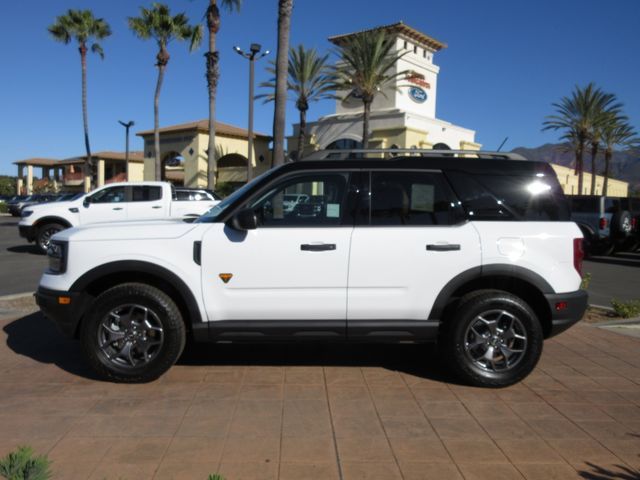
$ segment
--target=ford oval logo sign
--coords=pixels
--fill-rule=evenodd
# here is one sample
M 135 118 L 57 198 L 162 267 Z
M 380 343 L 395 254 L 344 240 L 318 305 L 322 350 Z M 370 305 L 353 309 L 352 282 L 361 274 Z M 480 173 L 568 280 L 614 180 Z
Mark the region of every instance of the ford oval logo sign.
M 424 103 L 427 99 L 427 93 L 421 88 L 416 86 L 412 86 L 409 90 L 409 95 L 413 101 L 414 101 L 418 103 Z

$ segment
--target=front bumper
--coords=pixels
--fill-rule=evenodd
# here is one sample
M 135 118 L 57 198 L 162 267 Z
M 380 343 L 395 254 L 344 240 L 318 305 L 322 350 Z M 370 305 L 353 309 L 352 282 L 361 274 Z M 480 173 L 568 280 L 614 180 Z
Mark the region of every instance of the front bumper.
M 581 320 L 588 306 L 588 293 L 584 290 L 577 290 L 579 291 L 557 294 L 545 294 L 551 313 L 551 329 L 547 337 L 552 337 L 564 331 L 576 323 Z M 560 304 L 566 304 L 565 308 L 558 309 Z
M 32 242 L 35 240 L 36 233 L 35 229 L 33 225 L 18 225 L 19 234 L 21 237 L 26 239 L 27 241 Z
M 72 337 L 76 335 L 78 325 L 91 299 L 89 296 L 83 293 L 59 291 L 39 287 L 35 294 L 36 302 L 45 316 L 57 324 L 58 328 L 67 336 Z M 67 297 L 71 300 L 66 304 L 60 304 L 59 297 Z

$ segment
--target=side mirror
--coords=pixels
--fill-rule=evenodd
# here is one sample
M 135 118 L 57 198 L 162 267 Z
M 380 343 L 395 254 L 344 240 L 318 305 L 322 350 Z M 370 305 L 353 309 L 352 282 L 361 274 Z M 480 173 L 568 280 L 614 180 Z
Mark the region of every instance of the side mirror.
M 251 209 L 243 209 L 234 215 L 231 220 L 231 224 L 232 228 L 242 231 L 257 229 L 257 218 L 255 212 Z
M 91 202 L 90 197 L 86 197 L 83 201 L 83 206 L 86 208 L 88 208 Z

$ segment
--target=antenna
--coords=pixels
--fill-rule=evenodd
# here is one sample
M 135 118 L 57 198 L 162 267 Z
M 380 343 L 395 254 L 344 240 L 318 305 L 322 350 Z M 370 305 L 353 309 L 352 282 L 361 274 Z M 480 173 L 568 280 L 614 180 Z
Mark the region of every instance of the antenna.
M 507 141 L 509 137 L 507 135 L 496 151 L 499 152 L 500 152 L 502 148 L 505 144 Z

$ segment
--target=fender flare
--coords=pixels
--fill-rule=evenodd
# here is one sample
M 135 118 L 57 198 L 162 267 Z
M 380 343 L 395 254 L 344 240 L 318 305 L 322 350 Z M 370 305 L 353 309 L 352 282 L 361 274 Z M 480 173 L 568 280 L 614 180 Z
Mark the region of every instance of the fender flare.
M 52 215 L 50 216 L 45 216 L 36 220 L 33 224 L 33 228 L 37 229 L 42 225 L 48 223 L 55 223 L 63 225 L 66 228 L 71 228 L 74 226 L 70 222 L 62 217 Z

